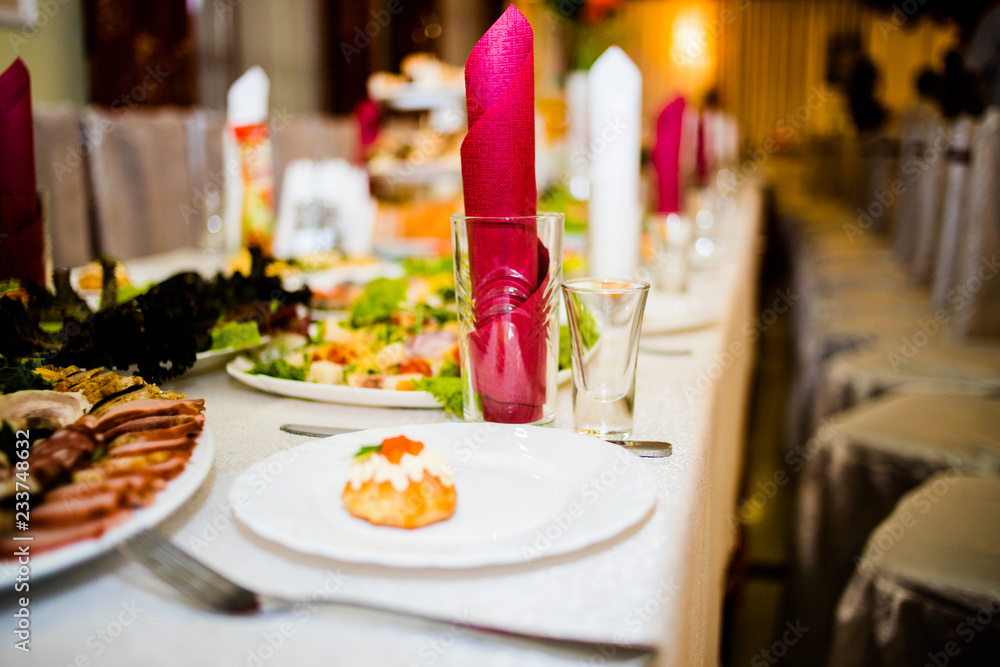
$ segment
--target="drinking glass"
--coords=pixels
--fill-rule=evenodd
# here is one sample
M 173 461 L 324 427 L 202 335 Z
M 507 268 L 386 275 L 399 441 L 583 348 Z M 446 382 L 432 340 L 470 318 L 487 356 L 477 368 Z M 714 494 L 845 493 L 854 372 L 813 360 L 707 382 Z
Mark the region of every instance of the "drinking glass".
M 648 283 L 630 280 L 586 278 L 564 282 L 563 288 L 570 333 L 573 385 L 572 400 L 575 427 L 577 431 L 615 440 L 626 440 L 631 433 L 633 421 L 636 364 L 641 324 L 649 287 Z
M 544 213 L 535 216 L 491 217 L 451 216 L 452 227 L 463 397 L 463 416 L 466 421 L 545 424 L 555 420 L 559 339 L 558 288 L 562 279 L 562 246 L 564 219 L 562 214 Z
M 692 225 L 691 220 L 676 213 L 654 215 L 651 219 L 651 229 L 655 256 L 651 266 L 657 288 L 666 292 L 683 293 L 687 291 L 690 268 L 690 255 L 692 243 Z

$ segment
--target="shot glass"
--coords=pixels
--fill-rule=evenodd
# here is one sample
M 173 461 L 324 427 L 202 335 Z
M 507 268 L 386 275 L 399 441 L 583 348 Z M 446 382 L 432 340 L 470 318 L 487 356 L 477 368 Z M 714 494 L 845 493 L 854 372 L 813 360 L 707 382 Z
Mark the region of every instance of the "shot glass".
M 654 258 L 651 266 L 656 286 L 660 290 L 672 293 L 683 293 L 687 291 L 690 268 L 690 255 L 693 237 L 691 220 L 676 213 L 658 214 L 652 217 L 650 222 L 654 251 Z
M 563 288 L 570 334 L 573 385 L 572 400 L 575 430 L 617 441 L 630 437 L 633 423 L 636 363 L 642 318 L 649 288 L 649 283 L 629 280 L 584 278 L 564 282 Z

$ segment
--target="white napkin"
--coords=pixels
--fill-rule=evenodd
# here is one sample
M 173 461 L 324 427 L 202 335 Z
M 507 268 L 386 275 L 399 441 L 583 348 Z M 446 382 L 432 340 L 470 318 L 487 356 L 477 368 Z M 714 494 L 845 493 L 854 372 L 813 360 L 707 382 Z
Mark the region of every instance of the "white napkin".
M 227 126 L 223 133 L 223 154 L 226 173 L 225 184 L 224 230 L 226 251 L 231 254 L 237 252 L 242 245 L 243 184 L 239 154 L 232 128 L 266 122 L 268 118 L 269 80 L 262 68 L 255 66 L 249 69 L 230 86 L 227 98 Z
M 638 267 L 641 219 L 640 190 L 641 94 L 642 81 L 639 69 L 618 46 L 611 46 L 595 63 L 590 71 L 588 84 L 590 145 L 589 253 L 590 274 L 599 277 L 630 278 Z

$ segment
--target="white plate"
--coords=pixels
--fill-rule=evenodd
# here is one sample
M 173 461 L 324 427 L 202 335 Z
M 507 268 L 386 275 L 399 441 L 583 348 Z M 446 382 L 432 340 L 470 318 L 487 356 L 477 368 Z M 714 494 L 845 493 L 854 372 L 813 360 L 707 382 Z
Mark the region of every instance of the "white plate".
M 207 476 L 214 458 L 214 440 L 207 425 L 200 435 L 185 469 L 179 476 L 169 482 L 164 490 L 157 494 L 153 503 L 147 507 L 134 511 L 126 521 L 108 530 L 99 538 L 80 541 L 55 550 L 31 557 L 30 564 L 32 581 L 37 580 L 88 560 L 111 550 L 117 545 L 142 530 L 156 526 L 183 505 L 201 485 Z M 17 564 L 9 561 L 0 563 L 0 586 L 7 587 L 15 580 Z
M 525 562 L 574 551 L 610 539 L 641 521 L 656 503 L 655 480 L 645 461 L 620 447 L 589 436 L 543 427 L 473 423 L 447 423 L 371 429 L 304 443 L 254 464 L 235 481 L 230 491 L 239 520 L 261 536 L 293 550 L 345 561 L 408 568 L 424 567 L 461 568 Z M 340 498 L 353 454 L 362 447 L 402 434 L 450 457 L 454 463 L 458 507 L 452 519 L 415 530 L 376 526 L 348 514 Z
M 715 324 L 719 318 L 718 310 L 702 300 L 691 295 L 673 295 L 651 291 L 647 298 L 642 328 L 642 334 L 654 334 L 671 333 L 696 329 Z
M 237 357 L 225 367 L 230 376 L 242 383 L 259 390 L 283 396 L 325 402 L 378 407 L 419 408 L 440 408 L 441 406 L 431 394 L 421 391 L 402 391 L 352 387 L 341 385 L 332 385 L 276 378 L 264 375 L 254 375 L 247 372 L 254 366 L 248 357 Z
M 442 408 L 441 404 L 430 393 L 422 391 L 403 391 L 353 387 L 342 385 L 332 385 L 277 378 L 264 375 L 255 375 L 248 372 L 254 365 L 249 358 L 241 356 L 229 362 L 226 367 L 228 374 L 239 382 L 259 390 L 283 396 L 323 402 L 374 407 L 386 407 L 427 409 Z M 566 369 L 557 373 L 557 383 L 561 385 L 571 380 L 572 370 Z

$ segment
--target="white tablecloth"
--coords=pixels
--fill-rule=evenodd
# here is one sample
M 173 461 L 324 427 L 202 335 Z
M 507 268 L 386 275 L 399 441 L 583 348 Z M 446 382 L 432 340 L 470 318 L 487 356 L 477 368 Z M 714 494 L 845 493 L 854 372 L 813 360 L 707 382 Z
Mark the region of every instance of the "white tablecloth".
M 742 427 L 754 346 L 741 344 L 755 306 L 760 192 L 746 188 L 725 261 L 694 276 L 694 290 L 709 303 L 719 303 L 721 318 L 717 325 L 669 336 L 644 337 L 641 344 L 671 350 L 691 348 L 691 356 L 640 354 L 636 397 L 636 438 L 670 440 L 675 446 L 672 457 L 647 461 L 658 481 L 658 504 L 652 517 L 639 527 L 595 548 L 529 565 L 485 568 L 469 571 L 428 570 L 410 571 L 347 564 L 301 555 L 258 538 L 235 520 L 226 496 L 233 479 L 254 462 L 304 440 L 278 431 L 287 421 L 359 428 L 445 420 L 442 411 L 362 408 L 306 402 L 254 392 L 219 373 L 174 381 L 169 387 L 206 400 L 207 417 L 218 447 L 213 473 L 193 499 L 163 525 L 162 530 L 213 567 L 248 587 L 304 597 L 319 590 L 527 631 L 602 640 L 655 643 L 661 648 L 658 665 L 717 664 L 725 572 L 733 544 L 730 516 L 735 506 L 742 455 Z M 564 665 L 553 657 L 465 641 L 325 607 L 272 617 L 230 617 L 198 610 L 179 598 L 139 566 L 114 555 L 31 586 L 32 654 L 14 652 L 9 632 L 0 649 L 0 665 L 307 665 Z M 556 428 L 570 428 L 569 390 L 561 390 Z M 15 600 L 4 590 L 0 616 L 9 619 Z

